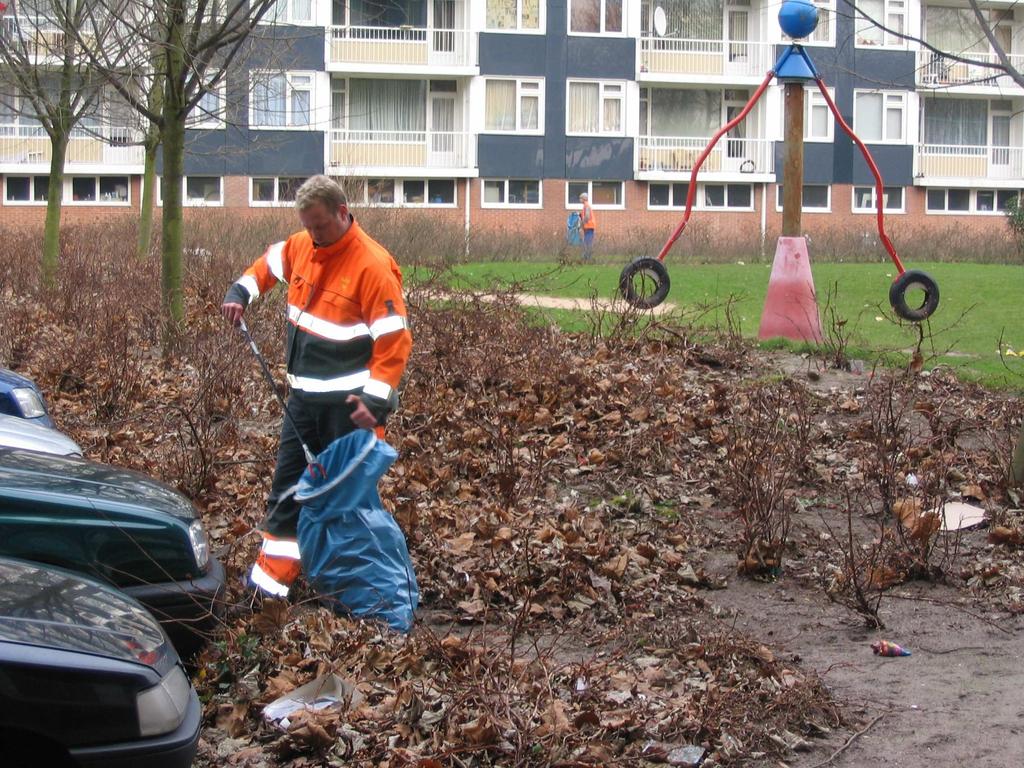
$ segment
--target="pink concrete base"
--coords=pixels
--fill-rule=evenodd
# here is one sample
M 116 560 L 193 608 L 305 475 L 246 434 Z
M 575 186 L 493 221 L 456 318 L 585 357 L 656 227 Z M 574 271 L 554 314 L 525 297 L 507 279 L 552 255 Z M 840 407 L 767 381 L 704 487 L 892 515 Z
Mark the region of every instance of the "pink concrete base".
M 797 341 L 820 343 L 822 339 L 820 319 L 805 237 L 779 237 L 759 331 L 759 338 L 763 340 L 780 337 Z

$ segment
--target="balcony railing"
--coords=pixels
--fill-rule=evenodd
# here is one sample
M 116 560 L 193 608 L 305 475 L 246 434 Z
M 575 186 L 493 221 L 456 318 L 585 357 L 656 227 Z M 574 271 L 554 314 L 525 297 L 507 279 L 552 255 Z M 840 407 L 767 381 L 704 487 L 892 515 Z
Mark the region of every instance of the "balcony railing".
M 710 137 L 664 137 L 642 136 L 637 139 L 638 172 L 649 172 L 682 173 L 691 171 L 696 161 L 707 145 Z M 701 167 L 701 173 L 749 173 L 764 174 L 773 172 L 774 159 L 773 142 L 766 139 L 745 139 L 726 136 L 720 139 Z
M 1024 183 L 1024 148 L 1016 147 L 1003 147 L 987 145 L 956 145 L 922 144 L 917 146 L 917 175 L 922 178 L 967 179 L 1016 179 Z
M 979 63 L 970 63 L 959 61 L 929 50 L 919 50 L 917 54 L 917 85 L 941 87 L 958 86 L 979 86 L 1003 89 L 1008 88 L 1020 88 L 1010 77 L 984 64 L 999 64 L 998 58 L 994 53 L 964 54 L 964 58 L 969 58 Z M 1018 71 L 1024 70 L 1024 54 L 1007 54 L 1011 65 Z
M 137 143 L 142 137 L 132 128 L 109 128 L 105 137 L 86 135 L 73 135 L 70 140 L 65 158 L 65 167 L 77 165 L 106 165 L 115 166 L 144 165 L 144 148 Z M 41 128 L 32 126 L 0 124 L 0 164 L 49 165 L 52 157 L 52 146 L 49 138 Z
M 670 75 L 763 77 L 771 68 L 774 63 L 774 44 L 765 42 L 660 38 L 656 37 L 642 37 L 640 41 L 640 60 L 641 72 Z
M 472 134 L 465 132 L 334 130 L 333 130 L 328 133 L 330 144 L 330 165 L 351 169 L 403 167 L 421 169 L 468 169 L 475 166 L 475 145 Z
M 415 27 L 333 26 L 328 29 L 329 44 L 329 60 L 330 64 L 347 65 L 358 64 L 385 65 L 397 70 L 411 66 L 448 66 L 469 67 L 475 64 L 472 48 L 472 36 L 470 30 Z

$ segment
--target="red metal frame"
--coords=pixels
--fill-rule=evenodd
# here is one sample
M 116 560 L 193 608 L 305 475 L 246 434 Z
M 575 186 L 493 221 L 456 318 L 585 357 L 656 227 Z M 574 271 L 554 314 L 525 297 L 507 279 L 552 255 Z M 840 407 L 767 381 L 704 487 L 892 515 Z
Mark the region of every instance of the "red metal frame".
M 696 194 L 696 181 L 699 170 L 720 138 L 744 119 L 763 94 L 776 74 L 774 70 L 768 73 L 763 81 L 739 114 L 720 129 L 711 139 L 695 163 L 691 173 L 685 211 L 681 221 L 658 254 L 657 259 L 663 262 L 671 248 L 683 232 L 690 218 Z M 901 276 L 905 269 L 891 241 L 885 231 L 883 214 L 884 188 L 881 175 L 867 147 L 856 135 L 840 114 L 822 79 L 818 76 L 815 81 L 834 117 L 843 130 L 859 147 L 875 180 L 876 200 L 876 223 L 880 239 Z

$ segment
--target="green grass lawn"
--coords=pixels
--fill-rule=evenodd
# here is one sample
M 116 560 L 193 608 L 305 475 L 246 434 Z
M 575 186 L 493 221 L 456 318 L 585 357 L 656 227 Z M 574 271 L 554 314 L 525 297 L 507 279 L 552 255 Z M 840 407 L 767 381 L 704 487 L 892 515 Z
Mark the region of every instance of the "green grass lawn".
M 931 337 L 924 344 L 929 366 L 948 365 L 957 368 L 961 375 L 995 387 L 1024 389 L 1024 357 L 1007 356 L 1000 360 L 999 348 L 1024 355 L 1024 266 L 939 263 L 906 265 L 908 269 L 924 269 L 939 283 L 940 307 L 925 326 Z M 849 339 L 850 356 L 870 359 L 905 356 L 917 341 L 917 330 L 913 325 L 896 323 L 888 304 L 888 289 L 896 270 L 892 263 L 870 264 L 814 263 L 813 273 L 826 336 L 832 315 L 846 321 L 843 332 Z M 757 335 L 771 264 L 732 264 L 710 265 L 674 264 L 668 261 L 672 287 L 668 298 L 688 317 L 708 327 L 727 328 L 726 307 L 729 303 L 732 325 L 749 338 Z M 563 265 L 538 263 L 495 262 L 460 265 L 454 268 L 455 284 L 479 289 L 519 282 L 523 292 L 557 296 L 611 298 L 615 293 L 622 264 Z M 555 311 L 551 315 L 570 330 L 589 327 L 579 313 Z

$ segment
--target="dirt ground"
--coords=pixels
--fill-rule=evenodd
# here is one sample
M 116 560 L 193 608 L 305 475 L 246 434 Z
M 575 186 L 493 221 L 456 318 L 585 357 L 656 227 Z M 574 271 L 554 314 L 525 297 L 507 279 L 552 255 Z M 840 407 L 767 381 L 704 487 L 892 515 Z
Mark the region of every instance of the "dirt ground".
M 997 768 L 1024 765 L 1024 617 L 990 607 L 953 588 L 937 584 L 909 584 L 884 597 L 880 613 L 887 629 L 869 631 L 848 611 L 829 601 L 819 587 L 803 577 L 808 565 L 796 559 L 776 582 L 766 583 L 736 577 L 734 552 L 710 551 L 704 566 L 709 575 L 728 580 L 728 588 L 709 593 L 708 601 L 719 608 L 722 621 L 766 643 L 779 657 L 792 659 L 817 672 L 847 712 L 852 727 L 815 740 L 786 764 L 794 768 L 883 766 L 897 768 L 930 768 L 967 765 Z M 863 385 L 864 377 L 834 370 L 826 370 L 795 355 L 783 355 L 774 360 L 781 370 L 798 377 L 812 369 L 813 389 L 835 393 L 851 392 Z M 962 554 L 978 554 L 992 548 L 983 529 L 961 532 L 958 545 Z M 886 658 L 874 655 L 869 645 L 880 638 L 896 642 L 912 652 L 910 657 Z M 811 514 L 797 521 L 797 540 L 809 541 L 820 535 L 821 523 Z
M 888 766 L 903 768 L 933 768 L 937 766 L 1020 766 L 1024 757 L 1024 709 L 1022 705 L 1024 637 L 1022 619 L 976 612 L 975 606 L 961 606 L 964 597 L 952 589 L 931 585 L 898 591 L 906 597 L 889 596 L 883 604 L 884 631 L 870 631 L 858 625 L 848 612 L 830 603 L 821 592 L 785 577 L 772 584 L 732 578 L 727 589 L 711 593 L 708 601 L 722 609 L 721 619 L 767 644 L 780 658 L 798 658 L 804 667 L 815 670 L 846 709 L 848 717 L 859 722 L 852 732 L 871 726 L 829 764 L 839 767 Z M 787 763 L 795 768 L 816 767 L 846 743 L 854 733 L 841 731 L 811 742 L 812 748 Z M 869 644 L 884 637 L 912 650 L 911 657 L 885 658 L 873 655 Z M 735 561 L 732 555 L 711 556 L 708 571 L 732 575 Z

